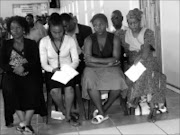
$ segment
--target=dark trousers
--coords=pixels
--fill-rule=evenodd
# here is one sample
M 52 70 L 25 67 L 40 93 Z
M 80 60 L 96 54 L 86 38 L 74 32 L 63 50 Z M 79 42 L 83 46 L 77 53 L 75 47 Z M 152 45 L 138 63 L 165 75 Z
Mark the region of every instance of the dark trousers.
M 15 112 L 14 106 L 13 103 L 14 103 L 13 96 L 14 98 L 13 90 L 14 92 L 13 87 L 13 78 L 12 76 L 5 73 L 4 75 L 3 73 L 2 84 L 2 91 L 4 102 L 4 108 L 5 122 L 6 126 L 10 124 L 11 123 L 13 123 L 13 115 Z

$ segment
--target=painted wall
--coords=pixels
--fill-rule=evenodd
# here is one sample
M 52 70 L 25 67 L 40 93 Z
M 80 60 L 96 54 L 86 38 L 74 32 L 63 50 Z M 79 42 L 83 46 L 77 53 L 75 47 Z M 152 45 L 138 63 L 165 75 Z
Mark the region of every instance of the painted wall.
M 44 2 L 42 3 L 50 1 L 48 0 L 0 0 L 0 17 L 4 17 L 3 18 L 12 16 L 13 15 L 13 11 L 12 6 L 14 4 L 20 4 L 35 3 L 40 3 Z
M 161 32 L 162 50 L 162 54 L 163 72 L 167 75 L 167 79 L 168 83 L 172 84 L 180 88 L 180 67 L 179 46 L 180 46 L 179 39 L 179 26 L 180 22 L 179 21 L 180 14 L 179 8 L 180 4 L 179 0 L 174 0 L 172 1 L 160 1 L 161 25 Z
M 137 8 L 139 7 L 139 1 L 137 0 L 128 0 L 130 1 L 124 0 L 87 0 L 72 0 L 66 1 L 62 0 L 61 2 L 61 6 L 60 13 L 65 12 L 71 12 L 75 15 L 77 16 L 79 23 L 85 24 L 91 26 L 91 25 L 90 21 L 93 15 L 97 13 L 106 13 L 104 14 L 108 17 L 109 25 L 109 30 L 113 30 L 112 24 L 110 19 L 112 11 L 115 10 L 120 10 L 122 13 L 124 17 L 124 22 L 123 22 L 127 27 L 126 19 L 126 15 L 130 9 Z

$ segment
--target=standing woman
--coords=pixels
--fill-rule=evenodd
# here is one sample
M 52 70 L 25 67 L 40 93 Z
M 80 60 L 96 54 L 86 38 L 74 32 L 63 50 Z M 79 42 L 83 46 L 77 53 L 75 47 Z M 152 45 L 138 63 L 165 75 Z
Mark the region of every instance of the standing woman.
M 34 113 L 38 113 L 42 116 L 46 115 L 45 101 L 44 100 L 42 89 L 42 74 L 39 55 L 38 45 L 34 41 L 24 38 L 24 34 L 28 33 L 29 31 L 28 25 L 25 19 L 25 18 L 18 16 L 14 16 L 12 17 L 11 17 L 7 25 L 8 30 L 11 34 L 13 38 L 14 39 L 7 40 L 3 45 L 1 49 L 0 56 L 0 66 L 4 71 L 5 73 L 4 78 L 9 78 L 5 81 L 3 81 L 3 86 L 6 86 L 11 85 L 11 86 L 13 90 L 14 98 L 12 103 L 13 105 L 20 122 L 19 126 L 15 129 L 23 133 L 29 133 L 33 134 L 35 132 L 34 131 L 31 125 L 31 120 L 33 116 Z
M 74 119 L 71 117 L 70 113 L 74 99 L 74 91 L 73 87 L 74 85 L 74 81 L 73 79 L 71 80 L 65 85 L 59 82 L 55 81 L 51 79 L 52 75 L 57 71 L 60 70 L 63 65 L 68 65 L 75 69 L 76 69 L 79 63 L 79 59 L 75 41 L 71 36 L 65 35 L 65 33 L 60 15 L 57 13 L 52 13 L 49 19 L 49 25 L 48 36 L 44 37 L 40 42 L 40 52 L 41 64 L 43 68 L 47 73 L 47 81 L 50 91 L 50 93 L 54 101 L 60 110 L 65 116 L 68 123 L 69 122 L 71 125 L 76 126 L 80 124 Z M 64 92 L 65 96 L 63 101 L 63 96 L 62 94 L 64 88 Z M 64 99 L 65 101 L 65 108 L 64 105 Z
M 128 103 L 130 108 L 134 108 L 135 109 L 140 101 L 141 97 L 144 96 L 147 98 L 147 102 L 149 103 L 150 107 L 150 113 L 148 117 L 148 120 L 153 122 L 156 121 L 156 111 L 157 111 L 156 107 L 165 103 L 165 89 L 166 76 L 164 75 L 160 72 L 160 68 L 156 57 L 152 56 L 155 50 L 155 40 L 153 31 L 145 27 L 141 27 L 141 23 L 143 12 L 136 8 L 134 9 L 129 11 L 127 15 L 127 20 L 129 27 L 129 28 L 122 37 L 123 45 L 128 58 L 128 68 L 134 64 L 135 64 L 140 61 L 146 68 L 146 70 L 137 81 L 133 83 L 128 78 L 127 81 L 130 90 L 129 93 Z
M 94 114 L 93 118 L 91 122 L 94 124 L 99 124 L 108 119 L 108 115 L 106 113 L 109 108 L 120 94 L 121 94 L 121 90 L 122 91 L 126 92 L 127 86 L 124 79 L 123 73 L 119 65 L 120 55 L 120 49 L 121 47 L 120 42 L 118 37 L 111 33 L 107 32 L 108 22 L 107 17 L 103 14 L 95 14 L 91 20 L 93 26 L 95 31 L 95 33 L 86 38 L 84 45 L 85 47 L 85 59 L 86 67 L 84 70 L 82 78 L 82 94 L 84 98 L 91 98 L 97 109 L 94 113 Z M 101 98 L 101 94 L 103 93 L 108 93 L 108 100 L 106 101 L 104 105 L 102 105 Z

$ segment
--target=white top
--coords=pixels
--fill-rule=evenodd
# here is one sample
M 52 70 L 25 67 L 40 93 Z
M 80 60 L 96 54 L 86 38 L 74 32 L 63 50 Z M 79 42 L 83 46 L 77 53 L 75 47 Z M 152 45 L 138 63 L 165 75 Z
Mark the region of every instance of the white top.
M 45 36 L 47 37 L 42 38 L 40 42 L 39 47 L 40 55 L 41 65 L 44 70 L 48 72 L 52 72 L 53 69 L 58 67 L 58 55 L 56 51 L 55 51 L 53 47 L 52 42 L 49 36 Z M 75 69 L 76 69 L 79 63 L 79 58 L 76 46 L 76 44 L 73 38 L 67 35 L 65 35 L 63 42 L 60 49 L 60 65 L 63 66 L 65 64 L 70 66 Z
M 147 28 L 143 27 L 145 28 L 142 28 L 140 32 L 136 38 L 134 37 L 130 28 L 126 31 L 125 40 L 125 42 L 129 44 L 130 45 L 129 50 L 132 51 L 137 51 L 137 52 L 141 49 L 141 45 L 145 44 L 144 43 L 144 34 Z

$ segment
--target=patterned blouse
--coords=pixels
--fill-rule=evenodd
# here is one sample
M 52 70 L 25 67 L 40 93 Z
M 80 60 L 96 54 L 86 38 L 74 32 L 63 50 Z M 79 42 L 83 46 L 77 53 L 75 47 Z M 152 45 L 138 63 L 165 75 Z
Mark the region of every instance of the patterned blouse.
M 22 66 L 23 64 L 28 63 L 27 59 L 24 58 L 22 53 L 21 55 L 19 51 L 18 53 L 17 51 L 13 49 L 10 56 L 10 60 L 9 64 L 14 67 Z M 20 76 L 25 76 L 30 72 L 24 72 L 21 74 L 17 74 Z

